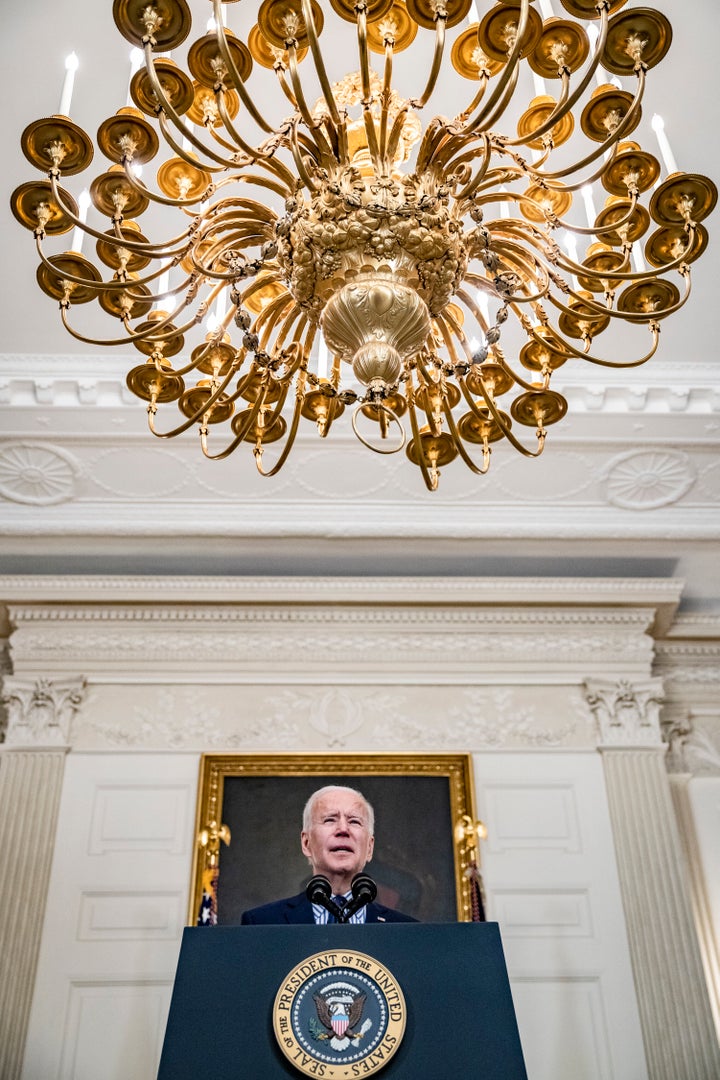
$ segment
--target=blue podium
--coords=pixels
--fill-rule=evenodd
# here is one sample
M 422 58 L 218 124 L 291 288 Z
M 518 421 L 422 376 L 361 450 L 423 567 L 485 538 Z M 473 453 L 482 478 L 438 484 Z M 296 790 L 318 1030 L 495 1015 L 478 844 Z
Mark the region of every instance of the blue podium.
M 158 1080 L 194 1080 L 202 1075 L 218 1080 L 273 1080 L 280 1077 L 314 1076 L 342 1080 L 378 1073 L 386 1080 L 448 1080 L 473 1076 L 485 1080 L 527 1080 L 498 927 L 496 923 L 396 924 L 187 928 L 184 933 L 159 1071 Z

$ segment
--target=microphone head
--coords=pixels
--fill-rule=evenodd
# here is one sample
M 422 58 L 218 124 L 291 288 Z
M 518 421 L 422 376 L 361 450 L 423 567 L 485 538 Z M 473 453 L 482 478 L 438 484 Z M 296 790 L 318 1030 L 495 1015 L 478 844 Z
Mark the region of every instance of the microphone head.
M 316 875 L 311 878 L 306 888 L 306 895 L 308 900 L 312 903 L 318 903 L 322 904 L 331 898 L 332 894 L 332 890 L 331 885 L 328 879 L 322 875 Z
M 355 875 L 352 880 L 351 889 L 353 898 L 361 900 L 361 906 L 374 901 L 377 895 L 377 886 L 370 876 L 362 872 Z

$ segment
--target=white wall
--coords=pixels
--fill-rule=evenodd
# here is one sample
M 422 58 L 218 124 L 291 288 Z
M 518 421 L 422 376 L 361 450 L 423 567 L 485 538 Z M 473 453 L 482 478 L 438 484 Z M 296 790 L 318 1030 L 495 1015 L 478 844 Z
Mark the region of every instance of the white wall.
M 47 734 L 26 721 L 43 719 L 48 685 L 64 703 L 70 686 L 84 687 L 64 710 L 53 746 L 69 746 L 22 1080 L 140 1080 L 155 1075 L 189 887 L 199 753 L 203 750 L 250 752 L 473 752 L 479 812 L 488 826 L 484 871 L 490 912 L 501 924 L 530 1080 L 647 1080 L 629 948 L 638 965 L 637 940 L 628 942 L 618 872 L 596 720 L 586 693 L 591 679 L 607 710 L 615 696 L 634 715 L 653 694 L 651 627 L 666 621 L 673 601 L 666 582 L 472 581 L 323 580 L 79 579 L 73 582 L 21 582 L 11 608 L 13 672 L 4 683 L 17 696 L 8 734 L 13 750 L 38 748 Z M 633 726 L 610 716 L 611 727 L 633 741 Z M 683 1023 L 691 1027 L 695 998 L 688 997 Z M 642 959 L 644 977 L 653 979 L 652 963 Z
M 198 756 L 190 753 L 78 753 L 68 755 L 42 946 L 22 1077 L 30 1080 L 152 1080 L 157 1069 L 180 937 L 186 911 L 192 852 Z M 594 753 L 479 753 L 475 759 L 479 806 L 491 834 L 483 852 L 489 916 L 500 920 L 529 1076 L 534 1080 L 642 1080 L 646 1075 L 599 757 Z

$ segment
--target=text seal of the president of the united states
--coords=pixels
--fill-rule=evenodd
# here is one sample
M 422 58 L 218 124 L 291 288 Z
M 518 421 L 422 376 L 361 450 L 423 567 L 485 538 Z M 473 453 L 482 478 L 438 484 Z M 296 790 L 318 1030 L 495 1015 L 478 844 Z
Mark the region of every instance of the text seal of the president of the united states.
M 404 997 L 396 980 L 383 964 L 368 955 L 352 950 L 327 950 L 308 957 L 291 970 L 277 992 L 273 1009 L 274 1030 L 278 1043 L 288 1060 L 305 1076 L 337 1080 L 366 1076 L 381 1069 L 399 1048 L 405 1029 L 406 1009 Z

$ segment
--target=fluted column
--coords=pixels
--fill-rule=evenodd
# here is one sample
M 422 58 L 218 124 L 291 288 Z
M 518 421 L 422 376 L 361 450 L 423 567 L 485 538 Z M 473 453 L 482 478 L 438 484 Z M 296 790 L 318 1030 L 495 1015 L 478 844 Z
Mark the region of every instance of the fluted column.
M 664 758 L 666 750 L 661 737 L 658 712 L 663 690 L 659 679 L 635 683 L 586 683 L 587 698 L 597 720 L 631 956 L 650 1080 L 716 1080 L 720 1073 L 720 1056 L 685 876 L 685 865 Z
M 4 974 L 0 981 L 0 1076 L 5 1080 L 16 1080 L 20 1075 L 45 909 L 66 754 L 69 748 L 71 721 L 82 700 L 86 682 L 82 679 L 53 683 L 42 680 L 31 682 L 9 677 L 4 682 L 2 699 L 8 713 L 8 728 L 0 759 L 0 882 L 0 953 Z

